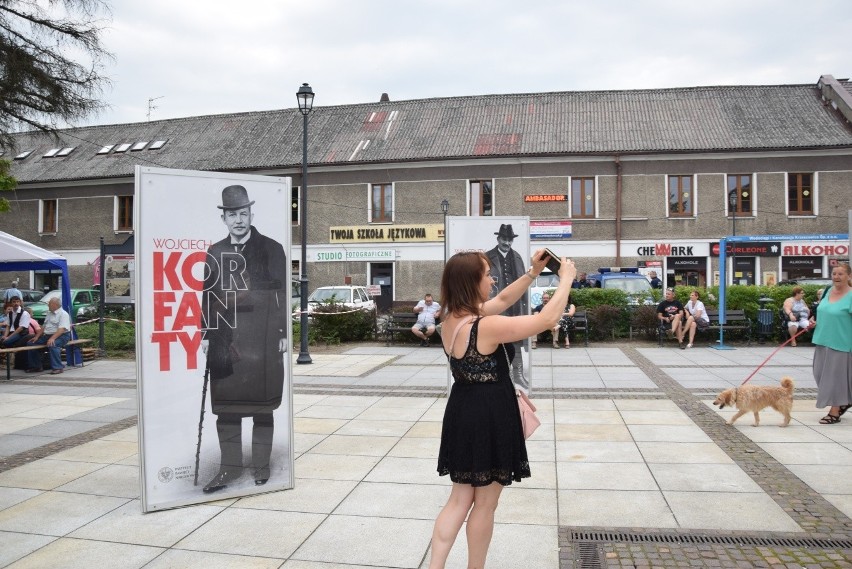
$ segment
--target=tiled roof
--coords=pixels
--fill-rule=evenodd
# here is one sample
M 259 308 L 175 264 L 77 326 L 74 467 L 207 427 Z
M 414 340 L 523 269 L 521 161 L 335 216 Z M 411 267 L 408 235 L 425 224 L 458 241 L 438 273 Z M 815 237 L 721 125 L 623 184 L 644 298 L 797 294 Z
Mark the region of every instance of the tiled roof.
M 493 157 L 776 150 L 852 147 L 852 130 L 835 110 L 822 102 L 816 85 L 773 85 L 769 86 L 731 86 L 619 91 L 565 92 L 479 96 L 382 102 L 315 108 L 309 118 L 309 163 L 314 164 L 346 164 Z M 287 109 L 60 130 L 61 144 L 40 133 L 16 134 L 17 151 L 37 149 L 28 159 L 13 162 L 13 173 L 21 183 L 131 176 L 135 164 L 198 170 L 251 170 L 298 166 L 302 155 L 302 116 L 297 109 Z M 102 145 L 168 139 L 163 149 L 96 155 Z M 45 151 L 58 146 L 78 147 L 65 158 L 43 158 Z M 841 82 L 849 90 L 850 82 Z

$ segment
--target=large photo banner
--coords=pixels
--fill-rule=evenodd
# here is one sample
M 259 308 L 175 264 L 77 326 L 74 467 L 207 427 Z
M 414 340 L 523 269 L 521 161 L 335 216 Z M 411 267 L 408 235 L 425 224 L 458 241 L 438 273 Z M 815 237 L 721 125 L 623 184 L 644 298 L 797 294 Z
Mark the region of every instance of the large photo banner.
M 292 387 L 289 342 L 291 335 L 290 305 L 291 198 L 290 179 L 163 169 L 136 166 L 134 206 L 139 435 L 142 508 L 145 512 L 293 487 Z
M 491 273 L 495 283 L 492 289 L 492 297 L 528 270 L 531 260 L 529 217 L 463 217 L 449 216 L 447 220 L 447 228 L 446 243 L 448 256 L 463 251 L 480 250 L 489 258 Z M 528 339 L 515 344 L 515 356 L 511 366 L 512 381 L 518 387 L 530 393 L 532 388 L 530 352 L 530 343 Z M 528 292 L 503 314 L 514 315 L 530 314 L 531 309 L 529 296 Z

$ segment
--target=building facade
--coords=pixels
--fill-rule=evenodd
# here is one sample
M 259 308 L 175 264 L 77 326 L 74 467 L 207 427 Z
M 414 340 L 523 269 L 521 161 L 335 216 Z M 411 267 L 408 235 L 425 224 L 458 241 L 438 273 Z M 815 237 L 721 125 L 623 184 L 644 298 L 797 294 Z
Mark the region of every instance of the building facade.
M 726 274 L 740 284 L 771 284 L 786 278 L 829 275 L 832 264 L 849 258 L 848 241 L 784 241 L 784 235 L 847 234 L 852 192 L 852 83 L 824 75 L 816 85 L 740 86 L 606 92 L 577 92 L 489 96 L 372 103 L 314 109 L 310 116 L 307 265 L 310 287 L 347 283 L 381 286 L 380 306 L 437 292 L 444 259 L 444 216 L 524 216 L 530 219 L 532 243 L 574 258 L 582 272 L 609 266 L 655 268 L 667 284 L 703 286 L 718 282 L 718 240 L 730 234 L 776 236 L 763 242 L 737 246 Z M 291 109 L 62 130 L 58 140 L 36 132 L 15 135 L 16 148 L 5 153 L 20 184 L 11 198 L 13 213 L 0 217 L 0 229 L 67 257 L 73 286 L 91 285 L 100 236 L 109 244 L 122 243 L 133 234 L 133 169 L 136 164 L 184 169 L 292 176 L 294 185 L 292 210 L 280 214 L 293 228 L 293 275 L 299 274 L 301 215 L 299 208 L 302 115 Z M 52 284 L 55 275 L 20 275 L 30 289 Z M 163 204 L 163 213 L 180 223 L 180 214 Z

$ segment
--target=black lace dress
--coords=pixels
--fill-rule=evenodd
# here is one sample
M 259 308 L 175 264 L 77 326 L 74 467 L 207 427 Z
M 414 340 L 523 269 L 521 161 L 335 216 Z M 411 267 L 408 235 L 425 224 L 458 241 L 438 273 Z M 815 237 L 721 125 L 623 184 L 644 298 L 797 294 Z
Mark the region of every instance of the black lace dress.
M 468 347 L 462 358 L 457 359 L 448 354 L 454 381 L 444 415 L 438 464 L 438 475 L 449 475 L 453 482 L 482 487 L 496 481 L 504 486 L 531 476 L 516 394 L 510 378 L 510 372 L 503 345 L 499 346 L 493 354 L 481 355 L 476 348 L 479 319 L 471 327 Z M 514 357 L 514 347 L 509 343 L 505 348 L 510 359 Z

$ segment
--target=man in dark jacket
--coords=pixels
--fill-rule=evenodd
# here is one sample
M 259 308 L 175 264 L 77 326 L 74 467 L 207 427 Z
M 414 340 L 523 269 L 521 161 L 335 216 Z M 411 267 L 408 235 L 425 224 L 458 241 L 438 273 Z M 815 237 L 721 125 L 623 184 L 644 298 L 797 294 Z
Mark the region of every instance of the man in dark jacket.
M 494 233 L 497 237 L 497 246 L 486 252 L 491 267 L 490 272 L 495 284 L 492 288 L 492 297 L 496 296 L 499 292 L 512 283 L 526 272 L 523 258 L 512 247 L 514 239 L 519 236 L 514 232 L 511 224 L 501 224 L 499 231 Z M 514 342 L 516 356 L 512 362 L 512 381 L 525 389 L 529 389 L 529 384 L 524 375 L 521 351 L 524 342 Z M 509 316 L 523 315 L 528 314 L 528 293 L 524 292 L 522 296 L 502 314 Z
M 282 402 L 285 368 L 282 354 L 286 349 L 287 304 L 286 283 L 290 270 L 282 244 L 261 234 L 252 224 L 251 202 L 244 186 L 232 185 L 222 191 L 222 219 L 228 228 L 229 236 L 209 247 L 207 263 L 210 270 L 205 279 L 202 306 L 204 340 L 210 377 L 211 410 L 217 417 L 217 431 L 221 454 L 219 473 L 202 489 L 206 494 L 223 489 L 242 474 L 242 418 L 253 418 L 252 441 L 252 467 L 256 485 L 264 485 L 269 479 L 274 427 L 273 412 Z

